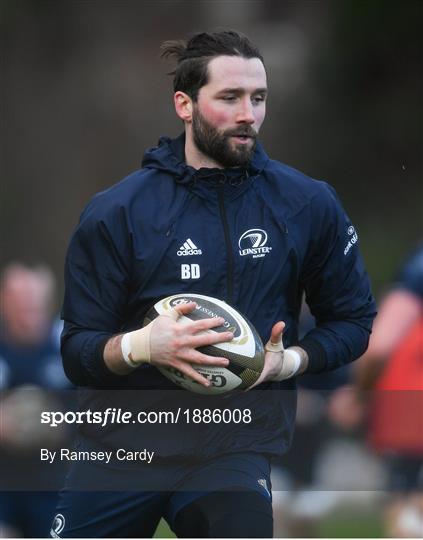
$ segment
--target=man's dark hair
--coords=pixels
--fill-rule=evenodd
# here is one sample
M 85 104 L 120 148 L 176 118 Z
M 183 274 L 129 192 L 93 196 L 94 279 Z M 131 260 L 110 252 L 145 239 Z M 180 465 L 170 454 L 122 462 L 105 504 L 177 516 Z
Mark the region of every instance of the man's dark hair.
M 177 64 L 175 70 L 170 74 L 175 76 L 173 82 L 174 91 L 183 91 L 196 102 L 200 88 L 208 83 L 208 63 L 217 56 L 238 56 L 244 58 L 258 58 L 264 63 L 263 57 L 257 47 L 251 43 L 248 37 L 233 30 L 225 30 L 212 33 L 197 33 L 188 40 L 177 40 L 165 41 L 161 46 L 161 58 L 176 58 Z

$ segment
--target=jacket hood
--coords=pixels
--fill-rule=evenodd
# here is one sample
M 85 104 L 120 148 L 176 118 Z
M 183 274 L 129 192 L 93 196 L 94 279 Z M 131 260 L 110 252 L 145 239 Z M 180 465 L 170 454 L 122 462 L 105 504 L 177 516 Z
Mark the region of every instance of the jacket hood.
M 261 144 L 257 141 L 255 152 L 252 160 L 248 168 L 236 167 L 223 169 L 215 168 L 206 168 L 196 169 L 186 164 L 185 159 L 185 132 L 175 139 L 167 137 L 160 137 L 158 145 L 147 150 L 144 155 L 142 162 L 142 167 L 152 169 L 160 170 L 173 175 L 176 182 L 186 184 L 194 183 L 198 180 L 206 180 L 213 183 L 223 183 L 227 182 L 237 184 L 241 183 L 244 179 L 261 172 L 269 160 Z

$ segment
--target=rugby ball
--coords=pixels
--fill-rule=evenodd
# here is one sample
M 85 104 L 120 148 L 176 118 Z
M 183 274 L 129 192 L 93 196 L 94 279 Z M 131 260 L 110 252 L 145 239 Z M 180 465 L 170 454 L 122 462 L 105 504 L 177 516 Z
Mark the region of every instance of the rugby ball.
M 199 394 L 216 395 L 246 389 L 252 385 L 259 377 L 262 371 L 264 363 L 264 348 L 260 336 L 251 323 L 235 309 L 223 301 L 212 297 L 195 294 L 179 294 L 167 297 L 157 302 L 147 313 L 144 320 L 144 326 L 160 315 L 165 314 L 177 306 L 190 302 L 196 302 L 197 306 L 195 310 L 178 318 L 178 324 L 183 324 L 208 318 L 222 317 L 225 321 L 222 325 L 206 331 L 212 333 L 230 331 L 235 335 L 230 342 L 219 343 L 197 348 L 202 352 L 210 356 L 226 357 L 230 362 L 226 367 L 192 365 L 196 370 L 210 381 L 211 385 L 207 388 L 201 385 L 176 369 L 160 366 L 156 366 L 162 374 L 176 384 L 185 389 Z

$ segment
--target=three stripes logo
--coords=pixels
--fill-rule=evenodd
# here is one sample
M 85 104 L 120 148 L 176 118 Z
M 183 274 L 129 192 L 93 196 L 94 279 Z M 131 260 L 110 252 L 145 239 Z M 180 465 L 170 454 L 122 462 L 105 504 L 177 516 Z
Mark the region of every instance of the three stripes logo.
M 198 248 L 190 238 L 189 237 L 179 249 L 177 252 L 178 257 L 179 256 L 200 255 L 202 254 L 202 250 Z

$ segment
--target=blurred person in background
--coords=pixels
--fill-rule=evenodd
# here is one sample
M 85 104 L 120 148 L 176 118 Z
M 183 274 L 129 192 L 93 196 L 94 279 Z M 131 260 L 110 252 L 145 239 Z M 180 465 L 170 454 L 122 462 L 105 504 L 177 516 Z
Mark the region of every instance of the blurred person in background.
M 58 401 L 45 391 L 69 388 L 69 383 L 64 374 L 60 359 L 59 340 L 61 325 L 53 316 L 55 285 L 53 274 L 46 266 L 27 266 L 18 262 L 12 262 L 1 273 L 0 294 L 0 404 L 2 420 L 0 435 L 0 512 L 0 537 L 47 537 L 58 493 L 49 490 L 52 485 L 52 475 L 63 476 L 62 466 L 42 467 L 40 460 L 40 447 L 47 444 L 54 448 L 63 438 L 61 430 L 52 430 L 40 424 L 40 411 L 60 408 Z M 32 491 L 24 491 L 27 487 Z
M 366 417 L 369 445 L 383 460 L 387 473 L 388 501 L 385 514 L 385 528 L 387 536 L 400 537 L 423 537 L 423 314 L 423 243 L 417 250 L 407 259 L 388 293 L 384 297 L 374 324 L 368 350 L 357 362 L 353 369 L 355 386 L 346 387 L 342 397 L 333 409 L 332 416 L 340 424 L 351 430 Z
M 273 502 L 276 537 L 318 537 L 319 522 L 334 511 L 340 499 L 339 493 L 330 489 L 335 474 L 324 478 L 326 485 L 323 481 L 320 469 L 322 462 L 338 443 L 343 441 L 343 433 L 336 429 L 332 423 L 332 412 L 344 390 L 351 382 L 351 365 L 346 365 L 332 371 L 320 374 L 305 374 L 298 381 L 298 393 L 296 423 L 292 445 L 288 452 L 277 461 L 272 468 L 272 482 L 274 493 Z M 299 323 L 299 335 L 301 340 L 315 325 L 315 321 L 306 303 L 303 301 Z M 343 466 L 347 468 L 350 464 L 347 455 Z

